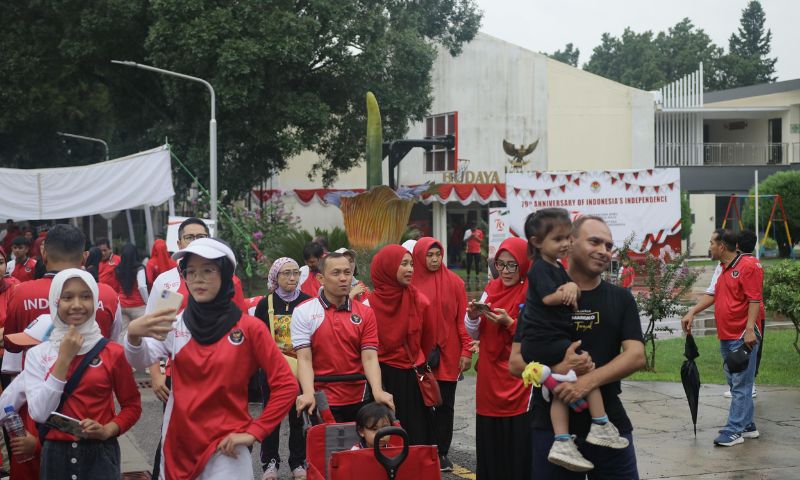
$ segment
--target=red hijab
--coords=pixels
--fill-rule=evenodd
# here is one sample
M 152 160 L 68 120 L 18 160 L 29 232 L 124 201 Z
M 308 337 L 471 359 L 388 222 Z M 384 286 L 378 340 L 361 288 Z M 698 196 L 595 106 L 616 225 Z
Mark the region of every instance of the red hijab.
M 154 243 L 151 252 L 151 256 L 149 262 L 155 262 L 154 266 L 156 272 L 156 276 L 160 274 L 175 268 L 177 264 L 171 257 L 167 249 L 167 246 L 165 241 L 161 239 L 157 239 Z
M 447 268 L 443 248 L 440 242 L 432 237 L 421 237 L 415 245 L 412 256 L 415 268 L 412 283 L 418 290 L 424 292 L 434 305 L 432 310 L 440 317 L 436 319 L 437 331 L 437 343 L 441 346 L 447 342 L 446 334 L 450 331 L 446 326 L 446 322 L 452 322 L 455 317 L 459 316 L 463 319 L 464 312 L 458 310 L 466 305 L 460 305 L 458 292 L 464 292 L 464 284 L 463 280 Z M 440 248 L 443 256 L 442 265 L 437 271 L 433 272 L 428 269 L 426 263 L 426 256 L 429 250 L 434 247 Z
M 404 256 L 410 252 L 400 245 L 392 244 L 384 247 L 374 256 L 370 268 L 370 274 L 372 279 L 374 290 L 369 299 L 369 303 L 375 314 L 378 326 L 379 339 L 381 350 L 388 351 L 403 346 L 409 336 L 421 328 L 422 320 L 421 312 L 422 306 L 417 288 L 413 285 L 403 286 L 397 281 L 397 272 Z
M 497 251 L 495 258 L 496 260 L 504 250 L 510 253 L 519 265 L 518 270 L 520 278 L 519 283 L 509 287 L 504 286 L 501 278 L 494 279 L 487 286 L 485 290 L 488 296 L 484 303 L 490 303 L 492 308 L 504 308 L 513 319 L 519 315 L 520 305 L 525 303 L 528 285 L 527 274 L 531 263 L 527 253 L 528 242 L 523 239 L 514 237 L 505 240 Z

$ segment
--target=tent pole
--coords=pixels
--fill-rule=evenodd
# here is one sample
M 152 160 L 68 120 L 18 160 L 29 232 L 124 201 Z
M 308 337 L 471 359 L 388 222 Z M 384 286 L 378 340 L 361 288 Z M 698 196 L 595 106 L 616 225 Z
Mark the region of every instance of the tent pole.
M 144 213 L 146 226 L 147 238 L 147 250 L 150 251 L 154 242 L 154 236 L 153 227 L 152 214 L 151 209 L 149 205 L 144 205 Z
M 112 249 L 113 249 L 113 232 L 112 227 L 113 223 L 113 219 L 107 219 L 107 233 L 109 242 Z
M 169 198 L 168 202 L 169 216 L 175 216 L 175 209 L 174 196 Z
M 90 242 L 93 242 L 95 237 L 94 234 L 94 215 L 90 215 L 89 218 L 89 232 Z
M 128 226 L 130 243 L 134 245 L 136 245 L 135 237 L 134 232 L 132 218 L 131 214 L 130 209 L 126 209 L 126 217 Z

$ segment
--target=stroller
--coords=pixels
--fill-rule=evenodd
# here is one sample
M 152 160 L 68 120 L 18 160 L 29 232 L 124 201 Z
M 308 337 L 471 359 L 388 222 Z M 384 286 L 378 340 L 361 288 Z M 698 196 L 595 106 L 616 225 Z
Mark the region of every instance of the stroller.
M 354 423 L 336 423 L 331 413 L 325 392 L 315 392 L 316 408 L 314 425 L 307 412 L 303 412 L 306 435 L 307 480 L 350 480 L 354 479 L 425 480 L 439 480 L 441 476 L 437 447 L 433 445 L 409 445 L 407 433 L 398 425 L 382 428 L 376 432 L 374 441 L 375 447 L 370 449 L 350 450 L 360 440 Z M 337 376 L 335 377 L 317 377 L 314 381 L 350 381 L 352 376 Z M 381 448 L 380 438 L 389 437 L 388 447 Z

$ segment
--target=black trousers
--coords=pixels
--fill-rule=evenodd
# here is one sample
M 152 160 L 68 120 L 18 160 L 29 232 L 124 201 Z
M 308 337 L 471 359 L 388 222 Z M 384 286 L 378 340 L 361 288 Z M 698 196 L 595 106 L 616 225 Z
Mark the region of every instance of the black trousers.
M 757 377 L 759 370 L 763 352 L 764 346 L 764 336 L 766 329 L 766 324 L 761 332 L 761 337 L 759 347 L 757 351 L 756 364 L 755 376 Z
M 452 442 L 454 421 L 454 409 L 457 381 L 438 381 L 442 397 L 443 404 L 435 409 L 434 415 L 435 421 L 435 438 L 438 449 L 439 456 L 447 456 Z
M 384 390 L 393 395 L 394 399 L 396 417 L 402 427 L 408 433 L 410 444 L 415 445 L 434 445 L 433 430 L 433 417 L 431 408 L 425 406 L 422 397 L 413 369 L 399 369 L 380 362 Z
M 81 479 L 102 480 L 121 479 L 121 471 L 120 448 L 116 437 L 105 441 L 90 441 L 84 440 L 76 442 L 58 441 L 45 441 L 42 448 L 40 478 L 50 480 L 69 480 L 77 478 Z
M 306 452 L 306 446 L 303 431 L 303 419 L 297 415 L 296 407 L 293 403 L 288 414 L 289 436 L 289 459 L 288 459 L 290 470 L 293 470 L 301 466 L 305 466 Z M 278 425 L 264 440 L 261 444 L 260 458 L 262 469 L 265 471 L 271 460 L 275 459 L 276 465 L 279 469 L 281 460 L 279 453 L 280 436 L 281 424 Z M 262 402 L 265 408 L 270 398 L 270 393 L 264 372 L 260 370 L 257 374 L 262 398 Z
M 471 274 L 470 273 L 470 267 L 473 263 L 476 275 L 479 275 L 481 253 L 466 253 L 466 267 L 467 275 Z
M 509 417 L 492 417 L 476 415 L 476 455 L 477 459 L 476 480 L 531 480 L 531 456 L 532 448 L 531 433 L 532 411 L 520 415 Z

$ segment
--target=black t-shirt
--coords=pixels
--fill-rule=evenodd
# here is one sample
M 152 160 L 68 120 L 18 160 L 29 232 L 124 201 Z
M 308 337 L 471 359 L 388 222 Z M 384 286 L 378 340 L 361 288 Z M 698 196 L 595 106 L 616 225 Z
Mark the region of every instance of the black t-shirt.
M 515 341 L 521 342 L 521 351 L 523 358 L 526 362 L 536 361 L 550 366 L 563 360 L 563 350 L 558 358 L 554 358 L 559 349 L 564 349 L 574 339 L 575 335 L 571 317 L 571 307 L 562 305 L 554 306 L 548 306 L 543 303 L 543 298 L 555 292 L 561 286 L 572 281 L 560 263 L 554 265 L 538 257 L 528 272 L 528 289 L 521 327 L 515 331 Z M 549 346 L 559 346 L 553 350 Z
M 608 363 L 619 354 L 623 340 L 633 340 L 644 341 L 637 306 L 631 292 L 603 281 L 595 289 L 581 292 L 578 311 L 571 315 L 578 339 L 582 340 L 581 349 L 588 351 L 598 368 Z M 607 415 L 622 434 L 632 431 L 632 425 L 618 396 L 621 392 L 621 383 L 617 381 L 600 387 Z M 533 427 L 538 429 L 552 430 L 548 403 L 544 401 L 540 389 L 534 389 L 534 412 Z M 588 409 L 580 414 L 570 411 L 570 433 L 583 437 L 587 434 L 591 423 L 591 416 Z
M 276 294 L 273 294 L 273 304 L 274 314 L 279 315 L 291 315 L 294 309 L 299 305 L 311 297 L 303 292 L 300 292 L 299 296 L 291 302 L 287 303 Z M 268 310 L 268 296 L 271 294 L 267 294 L 264 298 L 260 300 L 255 309 L 254 316 L 264 321 L 268 328 L 270 328 Z

